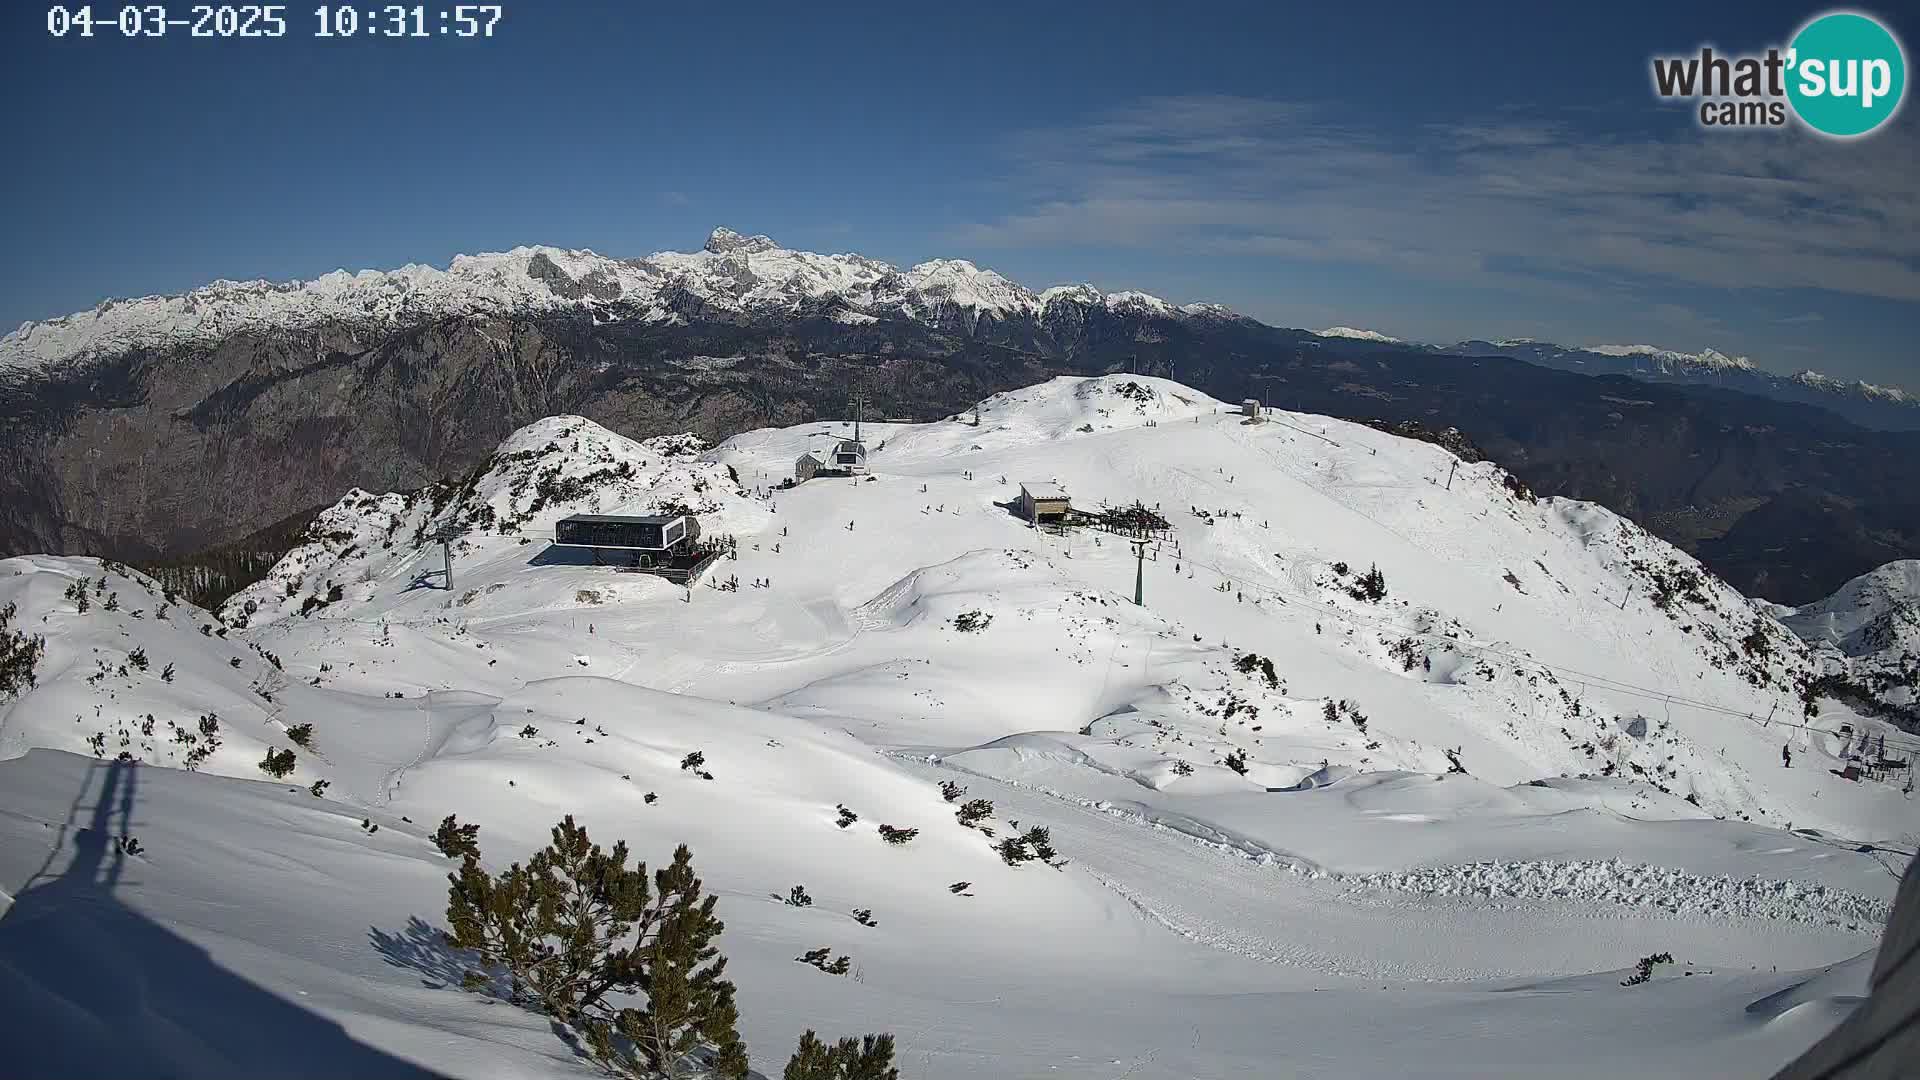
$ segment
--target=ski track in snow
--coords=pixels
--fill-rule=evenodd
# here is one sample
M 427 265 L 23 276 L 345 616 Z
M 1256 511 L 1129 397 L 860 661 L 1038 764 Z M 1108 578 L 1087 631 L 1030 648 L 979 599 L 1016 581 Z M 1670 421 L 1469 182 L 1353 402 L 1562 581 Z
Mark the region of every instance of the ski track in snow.
M 1215 856 L 1194 880 L 1207 880 L 1206 900 L 1217 902 L 1221 894 L 1238 894 L 1245 899 L 1228 907 L 1238 910 L 1261 903 L 1286 909 L 1313 908 L 1322 919 L 1335 904 L 1358 941 L 1373 924 L 1416 918 L 1487 918 L 1496 921 L 1522 914 L 1617 920 L 1631 913 L 1643 920 L 1650 911 L 1681 919 L 1785 921 L 1862 933 L 1877 932 L 1890 915 L 1890 902 L 1819 884 L 1757 877 L 1741 880 L 1621 861 L 1488 861 L 1367 874 L 1327 871 L 1307 859 L 1220 831 L 1183 815 L 1131 809 L 945 763 L 935 755 L 896 750 L 886 755 L 934 773 L 959 774 L 1172 838 L 1194 854 Z M 1057 844 L 1075 865 L 1154 924 L 1206 948 L 1337 977 L 1438 981 L 1532 974 L 1525 966 L 1503 967 L 1488 959 L 1465 966 L 1446 956 L 1360 966 L 1332 949 L 1313 948 L 1283 932 L 1272 936 L 1249 929 L 1248 920 L 1219 920 L 1212 903 L 1198 903 L 1158 883 L 1150 890 L 1121 884 L 1188 877 L 1180 873 L 1154 875 L 1152 857 L 1130 850 L 1123 854 L 1096 828 L 1080 829 L 1069 820 L 1048 816 Z
M 1337 875 L 1352 897 L 1370 890 L 1387 890 L 1431 897 L 1472 897 L 1496 900 L 1569 900 L 1657 910 L 1686 916 L 1786 920 L 1858 930 L 1877 930 L 1889 917 L 1891 903 L 1818 884 L 1757 877 L 1741 880 L 1697 875 L 1676 869 L 1614 861 L 1487 861 L 1363 875 Z

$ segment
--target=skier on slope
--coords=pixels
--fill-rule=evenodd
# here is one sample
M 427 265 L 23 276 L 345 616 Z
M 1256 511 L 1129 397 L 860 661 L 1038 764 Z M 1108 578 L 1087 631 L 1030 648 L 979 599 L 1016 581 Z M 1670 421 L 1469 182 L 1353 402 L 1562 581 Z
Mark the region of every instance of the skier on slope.
M 1790 746 L 1783 743 L 1782 751 L 1783 767 L 1791 768 L 1791 759 Z

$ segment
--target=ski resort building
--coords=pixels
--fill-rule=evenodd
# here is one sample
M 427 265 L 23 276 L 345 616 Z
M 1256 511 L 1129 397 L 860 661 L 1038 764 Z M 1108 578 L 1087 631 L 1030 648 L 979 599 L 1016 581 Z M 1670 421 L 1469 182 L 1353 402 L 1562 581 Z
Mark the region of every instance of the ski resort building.
M 803 482 L 813 478 L 824 468 L 824 462 L 812 452 L 802 453 L 796 461 L 794 472 L 794 482 Z
M 556 521 L 554 546 L 588 549 L 595 562 L 653 574 L 687 585 L 698 579 L 717 557 L 713 546 L 700 544 L 701 532 L 698 518 L 690 514 L 667 514 L 642 516 L 578 514 Z
M 660 558 L 688 554 L 693 550 L 700 536 L 698 520 L 691 514 L 677 514 L 638 516 L 579 514 L 558 520 L 555 526 L 555 544 L 559 546 L 630 552 Z
M 1259 418 L 1261 414 L 1261 402 L 1257 399 L 1249 398 L 1242 401 L 1242 411 L 1245 416 L 1249 418 Z
M 1064 520 L 1071 510 L 1070 497 L 1064 488 L 1052 482 L 1029 482 L 1020 484 L 1019 509 L 1021 515 L 1034 524 L 1055 523 Z

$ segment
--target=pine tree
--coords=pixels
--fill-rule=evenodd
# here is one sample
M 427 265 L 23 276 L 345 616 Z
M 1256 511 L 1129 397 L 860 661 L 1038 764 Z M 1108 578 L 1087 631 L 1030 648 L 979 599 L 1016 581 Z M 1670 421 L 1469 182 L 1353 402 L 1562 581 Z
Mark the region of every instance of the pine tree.
M 44 652 L 44 640 L 9 628 L 17 612 L 17 605 L 10 603 L 0 610 L 0 696 L 9 696 L 23 689 L 31 689 L 36 683 L 35 669 Z
M 812 1030 L 808 1030 L 802 1036 L 782 1075 L 782 1080 L 898 1080 L 898 1069 L 893 1067 L 894 1041 L 891 1034 L 867 1035 L 862 1039 L 844 1038 L 830 1047 L 820 1040 Z
M 968 827 L 975 827 L 982 821 L 991 816 L 993 812 L 993 803 L 986 799 L 972 799 L 962 804 L 956 812 L 956 818 L 961 825 Z
M 446 816 L 431 838 L 439 850 L 449 858 L 476 858 L 480 855 L 477 842 L 478 824 L 459 824 L 454 814 Z
M 718 898 L 703 895 L 686 846 L 677 848 L 671 865 L 655 871 L 650 889 L 645 864 L 629 869 L 626 843 L 602 850 L 570 816 L 554 827 L 550 846 L 496 876 L 480 867 L 476 848 L 449 879 L 449 939 L 454 946 L 475 950 L 484 966 L 507 969 L 515 999 L 580 1030 L 593 1057 L 607 1069 L 623 1076 L 685 1076 L 696 1058 L 710 1075 L 736 1079 L 746 1074 L 746 1050 L 738 1035 L 733 985 L 722 977 L 726 963 L 712 943 L 725 926 L 713 913 Z M 645 1007 L 614 1008 L 605 998 L 610 993 L 644 995 Z M 469 973 L 469 984 L 485 982 L 484 974 Z

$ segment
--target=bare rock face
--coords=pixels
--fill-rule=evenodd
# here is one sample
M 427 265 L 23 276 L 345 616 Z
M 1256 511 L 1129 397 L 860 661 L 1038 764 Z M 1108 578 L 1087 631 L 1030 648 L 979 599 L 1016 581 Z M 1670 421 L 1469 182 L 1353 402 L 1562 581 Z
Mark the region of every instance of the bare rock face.
M 842 411 L 855 373 L 888 394 L 890 411 L 945 413 L 994 389 L 1044 377 L 1060 369 L 1009 353 L 969 359 L 946 344 L 895 356 L 879 341 L 873 354 L 824 355 L 780 332 L 595 325 L 581 316 L 479 317 L 444 320 L 376 335 L 340 326 L 293 333 L 245 333 L 204 348 L 122 354 L 89 369 L 84 379 L 44 378 L 9 392 L 0 440 L 17 467 L 0 478 L 0 551 L 95 551 L 130 559 L 172 555 L 230 540 L 355 487 L 403 491 L 469 469 L 518 426 L 557 413 L 577 413 L 637 436 L 691 430 L 717 439 L 740 429 Z

